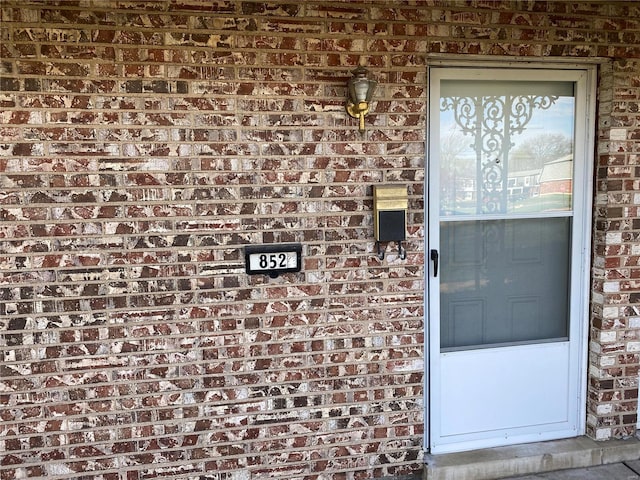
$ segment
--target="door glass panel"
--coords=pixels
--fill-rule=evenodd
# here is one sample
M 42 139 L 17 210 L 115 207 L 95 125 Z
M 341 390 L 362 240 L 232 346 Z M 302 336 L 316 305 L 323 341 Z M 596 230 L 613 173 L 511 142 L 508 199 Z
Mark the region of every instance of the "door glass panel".
M 532 82 L 522 81 L 500 82 L 457 80 L 443 80 L 441 84 L 440 107 L 440 276 L 441 345 L 443 349 L 475 348 L 526 342 L 551 341 L 568 338 L 570 260 L 573 197 L 573 152 L 575 113 L 574 83 L 570 82 Z
M 572 208 L 574 115 L 574 88 L 572 82 L 501 82 L 448 80 L 442 82 L 440 104 L 440 180 L 442 188 L 439 213 L 443 216 L 478 214 L 526 214 L 555 211 L 566 211 Z
M 568 338 L 569 240 L 571 219 L 567 217 L 557 218 L 443 222 L 440 230 L 441 254 L 440 258 L 441 344 L 442 349 L 488 346 L 526 342 L 559 340 Z

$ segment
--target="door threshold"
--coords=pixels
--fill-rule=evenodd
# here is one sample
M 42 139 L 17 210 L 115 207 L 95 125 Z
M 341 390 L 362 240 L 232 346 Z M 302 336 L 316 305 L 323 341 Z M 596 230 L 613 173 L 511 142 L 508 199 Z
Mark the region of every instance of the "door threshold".
M 574 438 L 476 450 L 472 451 L 425 456 L 424 480 L 494 480 L 521 475 L 534 474 L 564 469 L 589 467 L 640 459 L 640 440 L 633 438 L 622 440 L 595 441 L 584 436 Z

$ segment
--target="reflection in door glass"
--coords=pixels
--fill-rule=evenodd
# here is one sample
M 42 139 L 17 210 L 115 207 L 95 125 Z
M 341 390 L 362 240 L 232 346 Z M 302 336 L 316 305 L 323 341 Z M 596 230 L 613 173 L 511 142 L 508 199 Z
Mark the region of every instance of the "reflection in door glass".
M 442 81 L 440 105 L 440 173 L 441 193 L 440 212 L 441 216 L 492 214 L 525 214 L 571 210 L 573 183 L 574 94 L 572 82 L 505 82 L 453 81 Z

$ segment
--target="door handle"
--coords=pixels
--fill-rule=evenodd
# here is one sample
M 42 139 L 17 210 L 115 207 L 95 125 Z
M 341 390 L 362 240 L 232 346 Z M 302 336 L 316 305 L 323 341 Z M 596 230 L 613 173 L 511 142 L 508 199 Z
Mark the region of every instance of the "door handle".
M 437 277 L 438 273 L 438 271 L 439 255 L 438 250 L 434 249 L 430 249 L 430 258 L 434 263 L 434 277 Z

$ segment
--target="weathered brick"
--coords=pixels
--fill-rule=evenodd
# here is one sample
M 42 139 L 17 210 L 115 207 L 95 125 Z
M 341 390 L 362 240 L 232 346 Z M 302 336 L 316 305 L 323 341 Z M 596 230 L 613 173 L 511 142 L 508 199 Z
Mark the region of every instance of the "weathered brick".
M 514 56 L 617 57 L 601 67 L 596 179 L 592 321 L 587 431 L 598 440 L 633 434 L 637 413 L 638 319 L 638 179 L 638 7 L 634 2 L 598 3 L 534 2 L 525 8 L 515 2 L 470 2 L 458 7 L 436 2 L 323 2 L 178 0 L 174 2 L 110 1 L 85 9 L 82 2 L 3 1 L 2 45 L 0 182 L 2 271 L 0 298 L 2 421 L 1 477 L 90 475 L 94 478 L 199 477 L 213 470 L 218 476 L 362 478 L 411 474 L 421 466 L 424 314 L 424 170 L 427 98 L 425 57 L 430 53 Z M 383 180 L 408 184 L 412 193 L 407 262 L 380 261 L 372 250 L 370 185 Z M 277 241 L 304 242 L 304 271 L 271 279 L 244 275 L 243 245 Z M 365 61 L 380 83 L 364 139 L 343 109 L 347 71 Z

